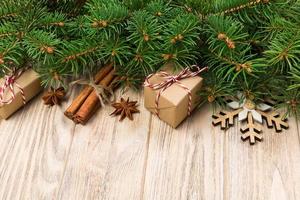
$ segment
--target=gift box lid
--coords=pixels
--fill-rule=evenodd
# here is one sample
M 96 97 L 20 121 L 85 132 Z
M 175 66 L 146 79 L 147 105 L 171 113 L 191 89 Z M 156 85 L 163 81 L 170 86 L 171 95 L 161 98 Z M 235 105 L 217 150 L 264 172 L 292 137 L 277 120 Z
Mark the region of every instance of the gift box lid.
M 187 91 L 176 83 L 174 83 L 174 84 L 165 90 L 161 95 L 161 97 L 159 101 L 159 109 L 165 109 L 169 108 L 174 107 L 184 100 L 188 94 L 188 91 Z M 188 88 L 193 92 L 194 89 L 201 83 L 203 79 L 201 77 L 197 76 L 198 77 L 193 77 L 181 80 L 179 82 Z M 160 83 L 166 79 L 162 77 L 157 74 L 154 74 L 148 81 L 152 84 L 156 84 Z M 155 103 L 156 102 L 152 101 L 146 106 L 149 108 L 155 108 Z M 153 98 L 157 95 L 160 90 L 155 90 L 155 93 L 153 93 L 153 96 L 149 96 L 148 98 Z M 145 90 L 149 90 L 147 89 L 153 90 L 150 88 L 145 88 Z M 183 93 L 186 94 L 186 95 L 182 95 Z M 170 72 L 168 69 L 168 73 Z M 149 92 L 145 91 L 146 92 L 148 93 Z
M 33 79 L 34 80 L 35 80 L 39 79 L 39 75 L 32 69 L 29 69 L 24 72 L 23 73 L 15 82 L 19 84 L 21 87 L 25 87 L 31 83 Z M 13 86 L 16 93 L 20 90 L 16 85 L 15 83 L 14 86 Z M 3 79 L 2 77 L 0 80 L 0 85 L 4 85 L 3 84 L 5 81 L 4 77 Z M 3 96 L 8 95 L 9 91 L 10 90 L 6 90 L 4 94 L 5 95 Z
M 22 73 L 22 74 L 15 82 L 14 86 L 13 84 L 15 97 L 11 103 L 7 104 L 0 105 L 0 118 L 6 119 L 9 117 L 20 108 L 24 105 L 23 99 L 20 90 L 17 86 L 16 84 L 18 84 L 24 91 L 25 101 L 27 102 L 31 99 L 42 90 L 41 82 L 38 74 L 32 69 L 29 69 Z M 6 89 L 4 93 L 4 99 L 6 100 L 10 98 L 11 98 L 11 94 L 10 90 Z M 1 86 L 3 84 L 5 80 L 0 78 L 0 82 Z

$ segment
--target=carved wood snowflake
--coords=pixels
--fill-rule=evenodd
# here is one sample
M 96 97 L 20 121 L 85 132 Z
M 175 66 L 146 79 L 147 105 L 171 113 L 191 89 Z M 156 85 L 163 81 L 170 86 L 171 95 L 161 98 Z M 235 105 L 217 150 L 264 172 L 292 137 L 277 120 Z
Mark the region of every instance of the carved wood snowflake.
M 241 137 L 243 141 L 249 140 L 250 144 L 255 144 L 257 140 L 258 141 L 262 141 L 263 138 L 261 134 L 262 130 L 261 126 L 260 124 L 256 124 L 254 120 L 253 119 L 252 112 L 249 112 L 248 115 L 247 120 L 247 124 L 243 127 L 241 128 L 241 132 L 244 134 Z
M 263 121 L 264 118 L 269 129 L 274 127 L 277 132 L 281 132 L 284 129 L 288 129 L 288 124 L 279 113 L 272 111 L 272 107 L 264 103 L 261 103 L 256 105 L 250 100 L 244 100 L 242 103 L 235 101 L 230 102 L 226 105 L 232 110 L 228 111 L 220 111 L 220 113 L 213 116 L 213 122 L 212 122 L 214 126 L 220 125 L 222 129 L 227 129 L 234 125 L 234 118 L 238 117 L 238 121 L 245 124 L 240 130 L 242 133 L 241 139 L 244 141 L 249 140 L 249 144 L 254 144 L 258 141 L 263 141 L 262 131 L 262 127 Z

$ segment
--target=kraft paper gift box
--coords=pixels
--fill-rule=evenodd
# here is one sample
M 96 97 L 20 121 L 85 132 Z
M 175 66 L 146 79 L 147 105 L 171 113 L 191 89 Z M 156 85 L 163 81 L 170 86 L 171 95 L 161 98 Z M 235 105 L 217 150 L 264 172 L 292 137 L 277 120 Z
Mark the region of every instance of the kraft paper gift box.
M 21 75 L 15 82 L 13 85 L 15 93 L 15 98 L 10 104 L 6 104 L 0 105 L 0 117 L 4 119 L 7 119 L 19 109 L 24 106 L 23 100 L 22 99 L 22 95 L 20 90 L 17 86 L 16 88 L 16 83 L 20 85 L 21 88 L 23 88 L 24 94 L 27 102 L 30 100 L 39 93 L 42 89 L 41 83 L 40 79 L 38 75 L 34 70 L 30 69 L 29 69 L 24 72 Z M 10 91 L 6 88 L 4 95 L 4 100 L 9 99 L 11 96 Z M 3 85 L 4 81 L 4 79 L 0 79 L 0 85 Z
M 160 119 L 164 121 L 175 129 L 188 115 L 188 111 L 189 95 L 187 91 L 178 85 L 179 84 L 174 83 L 162 93 L 159 99 L 158 106 L 159 115 Z M 180 82 L 189 89 L 191 90 L 192 98 L 192 111 L 196 107 L 199 100 L 198 92 L 201 88 L 203 83 L 203 78 L 197 76 L 180 80 Z M 149 87 L 145 86 L 144 88 L 144 92 L 145 106 L 150 112 L 155 113 L 156 106 L 155 101 L 156 97 L 160 90 L 161 89 L 155 90 Z M 149 80 L 150 84 L 157 84 L 163 82 L 165 79 L 157 74 L 154 74 Z

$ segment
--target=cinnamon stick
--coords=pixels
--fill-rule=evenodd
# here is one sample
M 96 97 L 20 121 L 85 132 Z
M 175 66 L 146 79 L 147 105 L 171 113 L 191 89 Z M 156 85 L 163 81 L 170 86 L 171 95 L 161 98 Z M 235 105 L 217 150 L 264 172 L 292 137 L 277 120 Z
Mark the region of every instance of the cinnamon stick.
M 67 109 L 64 114 L 69 118 L 72 119 L 81 106 L 85 101 L 89 95 L 93 92 L 93 87 L 89 86 L 86 86 L 75 99 L 72 103 Z M 103 80 L 107 75 L 107 74 L 113 70 L 113 66 L 112 64 L 108 64 L 99 70 L 99 72 L 95 75 L 94 80 L 95 80 L 95 84 L 99 84 L 101 80 Z
M 76 113 L 73 118 L 73 121 L 76 123 L 85 124 L 101 106 L 101 103 L 97 94 L 96 91 L 93 91 L 88 97 L 77 112 Z M 116 76 L 115 78 L 115 70 L 113 70 L 101 81 L 100 81 L 99 85 L 101 85 L 105 87 L 110 87 L 113 82 L 114 84 Z

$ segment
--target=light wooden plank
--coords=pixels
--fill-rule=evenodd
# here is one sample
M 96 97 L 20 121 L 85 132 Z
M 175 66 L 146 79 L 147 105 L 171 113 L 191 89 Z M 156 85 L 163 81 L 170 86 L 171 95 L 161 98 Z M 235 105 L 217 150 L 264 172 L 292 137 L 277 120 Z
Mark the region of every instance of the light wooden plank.
M 72 132 L 74 125 L 64 120 L 63 111 L 58 107 L 49 108 L 43 105 L 41 99 L 40 95 L 8 120 L 1 122 L 0 131 L 0 142 L 1 140 L 0 155 L 1 159 L 0 166 L 0 178 L 1 182 L 0 193 L 0 199 L 52 199 L 57 192 L 60 184 L 72 139 Z
M 126 120 L 120 124 L 117 118 L 110 117 L 109 114 L 114 110 L 109 106 L 103 108 L 96 114 L 86 126 L 76 126 L 76 131 L 66 171 L 59 195 L 59 199 L 139 199 L 143 184 L 144 163 L 147 156 L 147 142 L 149 130 L 149 125 L 150 115 L 143 107 L 143 102 L 141 96 L 131 92 L 123 96 L 130 96 L 131 99 L 141 101 L 139 108 L 143 114 L 136 114 L 133 122 Z
M 240 126 L 238 125 L 225 132 L 219 131 L 219 127 L 215 128 L 211 127 L 211 111 L 204 107 L 199 113 L 197 113 L 189 119 L 177 130 L 173 130 L 161 122 L 154 118 L 151 130 L 149 153 L 147 165 L 146 178 L 144 193 L 144 199 L 262 199 L 272 199 L 280 197 L 288 199 L 299 199 L 299 194 L 300 158 L 299 131 L 297 131 L 296 122 L 293 118 L 290 123 L 290 129 L 282 133 L 277 133 L 273 130 L 264 127 L 264 142 L 251 146 L 246 142 L 241 141 Z
M 223 184 L 224 180 L 223 173 L 224 169 L 223 160 L 223 151 L 225 144 L 224 140 L 225 136 L 223 132 L 218 128 L 214 129 L 211 122 L 211 113 L 208 107 L 204 107 L 184 122 L 179 128 L 175 130 L 160 121 L 157 117 L 153 116 L 153 122 L 151 127 L 150 142 L 146 174 L 144 193 L 143 199 L 162 199 L 166 200 L 185 199 L 223 199 Z
M 50 109 L 44 106 L 38 98 L 7 121 L 0 121 L 0 199 L 156 199 L 172 200 L 181 199 L 300 199 L 300 132 L 295 119 L 290 120 L 290 129 L 281 133 L 277 133 L 273 130 L 264 128 L 264 142 L 251 146 L 240 139 L 239 125 L 226 132 L 221 131 L 218 127 L 214 128 L 211 124 L 211 110 L 206 106 L 196 112 L 175 131 L 144 109 L 142 96 L 130 92 L 123 96 L 129 96 L 134 100 L 139 100 L 141 113 L 135 116 L 135 121 L 131 122 L 127 120 L 121 123 L 115 118 L 108 116 L 113 110 L 110 106 L 100 110 L 92 120 L 85 126 L 76 126 L 62 115 L 67 103 L 60 108 L 56 107 Z
M 228 166 L 224 172 L 224 176 L 226 177 L 226 181 L 224 184 L 224 195 L 229 199 L 300 199 L 300 181 L 300 149 L 299 136 L 296 125 L 296 119 L 291 119 L 289 123 L 291 128 L 281 133 L 276 133 L 275 130 L 269 129 L 265 125 L 263 129 L 264 141 L 253 146 L 246 144 L 240 140 L 239 126 L 229 131 L 230 139 L 224 150 L 225 155 L 224 165 Z

